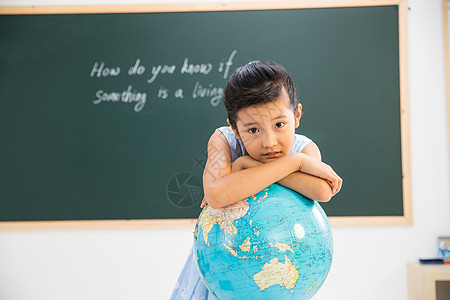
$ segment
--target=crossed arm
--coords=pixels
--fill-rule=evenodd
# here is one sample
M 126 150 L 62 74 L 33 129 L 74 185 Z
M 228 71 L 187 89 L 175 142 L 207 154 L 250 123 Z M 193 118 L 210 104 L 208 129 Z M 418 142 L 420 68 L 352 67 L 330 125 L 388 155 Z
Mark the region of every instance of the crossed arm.
M 341 189 L 342 181 L 336 173 L 327 165 L 320 161 L 320 152 L 314 143 L 309 144 L 302 153 L 293 153 L 277 159 L 268 163 L 261 163 L 248 156 L 239 157 L 231 166 L 231 154 L 228 143 L 225 138 L 220 132 L 216 131 L 211 137 L 208 144 L 208 158 L 203 176 L 205 198 L 211 207 L 218 208 L 229 205 L 255 194 L 271 184 L 276 182 L 294 190 L 314 200 L 327 201 Z
M 295 191 L 313 200 L 324 202 L 329 201 L 333 195 L 340 191 L 333 192 L 331 183 L 324 179 L 305 173 L 299 171 L 295 171 L 277 182 L 278 183 Z M 263 163 L 259 162 L 248 156 L 244 156 L 237 159 L 232 166 L 232 172 L 238 172 L 248 168 L 256 167 Z M 321 160 L 321 156 L 320 151 L 315 143 L 312 142 L 303 149 L 302 153 L 307 155 L 315 159 L 320 162 Z

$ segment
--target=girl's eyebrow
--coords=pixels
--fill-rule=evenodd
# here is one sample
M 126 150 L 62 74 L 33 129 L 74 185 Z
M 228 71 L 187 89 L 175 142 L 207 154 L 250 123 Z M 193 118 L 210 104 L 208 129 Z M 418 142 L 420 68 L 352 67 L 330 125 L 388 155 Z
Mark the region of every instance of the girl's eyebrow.
M 243 124 L 244 127 L 252 126 L 255 125 L 259 125 L 259 123 L 257 122 L 251 122 Z M 276 117 L 271 119 L 272 120 L 280 119 L 282 118 L 286 118 L 286 115 L 282 114 Z
M 254 122 L 249 122 L 251 123 L 247 123 L 243 124 L 244 127 L 253 126 L 253 125 L 257 125 L 260 123 Z
M 273 120 L 279 119 L 282 118 L 286 118 L 286 115 L 283 114 L 279 115 L 279 116 L 272 119 Z

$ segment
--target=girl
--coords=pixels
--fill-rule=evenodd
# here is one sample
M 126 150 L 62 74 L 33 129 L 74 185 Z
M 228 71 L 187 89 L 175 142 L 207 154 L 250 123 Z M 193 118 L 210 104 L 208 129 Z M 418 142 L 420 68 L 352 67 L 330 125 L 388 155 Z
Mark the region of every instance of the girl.
M 294 84 L 285 69 L 279 64 L 255 61 L 237 69 L 228 81 L 224 92 L 223 101 L 228 113 L 228 127 L 219 127 L 212 135 L 208 143 L 208 157 L 203 176 L 204 198 L 201 208 L 208 204 L 215 210 L 230 205 L 257 193 L 275 182 L 296 191 L 313 200 L 322 201 L 329 201 L 331 197 L 340 191 L 343 180 L 327 165 L 321 162 L 321 156 L 317 145 L 305 136 L 295 134 L 295 130 L 299 125 L 302 107 L 297 101 Z M 181 273 L 171 299 L 217 299 L 207 289 L 201 279 L 191 252 Z

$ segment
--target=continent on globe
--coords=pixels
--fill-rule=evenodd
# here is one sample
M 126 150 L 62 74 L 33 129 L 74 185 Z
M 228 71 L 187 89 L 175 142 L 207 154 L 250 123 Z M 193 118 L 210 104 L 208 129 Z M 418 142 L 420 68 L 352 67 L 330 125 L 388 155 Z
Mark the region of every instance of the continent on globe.
M 222 229 L 227 233 L 234 235 L 237 231 L 236 227 L 233 225 L 233 221 L 239 219 L 247 213 L 248 209 L 248 205 L 245 199 L 234 204 L 223 208 L 218 209 L 214 209 L 208 206 L 209 209 L 203 210 L 198 219 L 202 218 L 203 221 L 201 225 L 203 232 L 203 236 L 206 244 L 208 244 L 208 235 L 213 226 L 217 223 L 220 227 Z M 193 234 L 195 235 L 197 231 L 197 226 Z
M 270 244 L 269 242 L 270 246 L 278 248 L 280 251 L 285 252 L 288 250 L 292 252 L 294 252 L 289 246 L 289 245 L 284 244 L 280 243 L 276 243 L 274 246 L 271 242 Z
M 299 276 L 298 271 L 286 255 L 285 257 L 285 264 L 278 262 L 278 258 L 273 258 L 270 262 L 265 264 L 262 268 L 262 270 L 254 275 L 253 278 L 260 290 L 263 290 L 274 284 L 284 285 L 288 289 L 292 289 L 295 285 Z
M 242 251 L 246 252 L 250 251 L 251 244 L 250 239 L 250 237 L 246 237 L 248 238 L 239 246 Z

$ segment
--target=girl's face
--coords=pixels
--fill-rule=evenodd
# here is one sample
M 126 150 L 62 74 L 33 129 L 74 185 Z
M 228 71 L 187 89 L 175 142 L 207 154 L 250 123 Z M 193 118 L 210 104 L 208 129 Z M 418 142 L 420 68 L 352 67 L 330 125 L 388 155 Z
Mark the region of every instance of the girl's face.
M 301 116 L 301 105 L 298 103 L 298 111 L 295 115 L 289 105 L 289 98 L 287 93 L 283 90 L 280 97 L 274 101 L 266 104 L 244 108 L 237 112 L 236 128 L 232 128 L 238 139 L 241 139 L 247 151 L 251 157 L 261 162 L 265 163 L 277 158 L 285 156 L 289 153 L 293 145 L 295 130 L 299 125 L 299 121 Z

